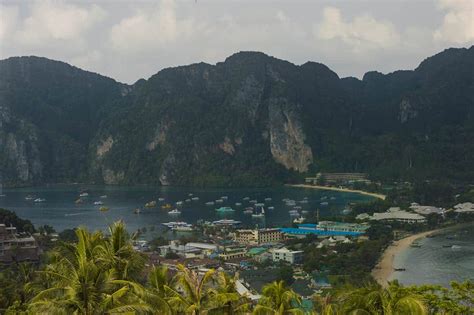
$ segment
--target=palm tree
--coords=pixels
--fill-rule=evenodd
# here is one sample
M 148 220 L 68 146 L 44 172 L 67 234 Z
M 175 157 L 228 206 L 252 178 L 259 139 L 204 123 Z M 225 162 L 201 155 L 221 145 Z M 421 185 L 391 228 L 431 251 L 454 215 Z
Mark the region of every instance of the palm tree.
M 214 278 L 216 271 L 211 269 L 206 272 L 201 276 L 195 271 L 186 268 L 182 265 L 178 265 L 178 273 L 176 277 L 176 282 L 174 288 L 167 288 L 168 302 L 175 311 L 195 315 L 204 314 L 214 310 L 221 309 L 230 300 L 226 298 L 216 299 L 216 290 L 212 288 L 216 285 L 216 283 Z
M 328 294 L 327 294 L 323 296 L 321 295 L 314 295 L 313 298 L 313 307 L 316 313 L 316 314 L 325 315 L 335 315 L 342 314 L 342 313 L 339 306 L 332 295 Z
M 422 296 L 409 291 L 400 286 L 397 281 L 392 281 L 386 289 L 379 286 L 368 286 L 340 294 L 340 301 L 343 305 L 344 313 L 351 314 L 383 314 L 387 315 L 404 314 L 424 315 L 428 313 L 428 309 Z
M 50 287 L 39 292 L 32 300 L 29 307 L 34 314 L 63 314 L 67 313 L 88 315 L 101 314 L 112 311 L 116 306 L 124 306 L 121 302 L 125 297 L 128 291 L 128 287 L 123 286 L 119 288 L 114 283 L 114 272 L 103 268 L 96 260 L 94 254 L 96 248 L 103 241 L 100 233 L 89 233 L 85 228 L 79 228 L 76 232 L 78 239 L 78 243 L 65 245 L 58 249 L 53 261 L 43 272 L 53 279 Z M 65 256 L 59 256 L 62 252 Z
M 236 287 L 236 282 L 238 278 L 237 273 L 233 278 L 228 274 L 224 272 L 220 271 L 215 274 L 216 283 L 212 289 L 211 287 L 212 300 L 215 304 L 215 309 L 210 311 L 209 313 L 223 314 L 229 314 L 227 315 L 235 314 L 248 313 L 250 306 L 248 299 L 243 297 L 237 292 Z
M 297 307 L 293 306 L 296 304 L 296 306 L 301 305 L 301 297 L 292 290 L 284 285 L 284 281 L 275 281 L 263 287 L 262 292 L 262 296 L 258 304 L 254 310 L 254 314 L 263 314 L 265 315 L 270 314 L 275 315 L 298 314 L 303 314 L 303 311 Z
M 131 280 L 137 280 L 137 279 L 145 264 L 145 256 L 134 249 L 132 243 L 133 237 L 131 237 L 127 231 L 123 221 L 117 221 L 110 226 L 109 229 L 110 236 L 103 242 L 95 248 L 98 262 L 104 265 L 104 268 L 113 270 L 113 271 L 118 279 Z

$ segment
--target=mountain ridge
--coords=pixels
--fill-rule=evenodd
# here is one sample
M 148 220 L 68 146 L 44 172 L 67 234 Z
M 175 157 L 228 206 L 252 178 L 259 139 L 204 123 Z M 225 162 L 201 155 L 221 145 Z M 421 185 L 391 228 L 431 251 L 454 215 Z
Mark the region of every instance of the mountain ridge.
M 0 163 L 5 183 L 13 185 L 76 181 L 115 184 L 151 183 L 156 184 L 240 186 L 245 185 L 268 185 L 294 180 L 317 171 L 363 171 L 378 179 L 450 178 L 457 180 L 470 180 L 474 174 L 463 169 L 472 165 L 466 159 L 474 155 L 474 145 L 468 140 L 473 133 L 473 48 L 449 49 L 426 59 L 414 70 L 401 70 L 386 74 L 367 72 L 361 80 L 351 77 L 341 78 L 323 63 L 311 62 L 298 65 L 257 52 L 238 52 L 215 64 L 200 63 L 163 69 L 148 79 L 140 79 L 132 85 L 123 84 L 105 76 L 41 57 L 12 57 L 0 61 Z M 452 170 L 452 175 L 442 175 L 447 162 Z M 437 152 L 437 148 L 445 148 L 443 153 Z

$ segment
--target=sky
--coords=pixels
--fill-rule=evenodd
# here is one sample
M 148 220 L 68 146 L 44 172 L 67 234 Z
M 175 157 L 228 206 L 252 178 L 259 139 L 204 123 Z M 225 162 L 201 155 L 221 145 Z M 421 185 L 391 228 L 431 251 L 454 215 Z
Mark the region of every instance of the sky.
M 214 64 L 239 51 L 258 51 L 298 64 L 312 61 L 324 63 L 341 77 L 352 76 L 361 78 L 365 72 L 374 70 L 386 73 L 401 69 L 414 69 L 423 59 L 450 47 L 469 47 L 474 44 L 474 0 L 345 0 L 323 1 L 220 0 L 90 1 L 0 1 L 0 59 L 16 56 L 36 55 L 66 62 L 86 70 L 97 72 L 125 83 L 132 83 L 141 78 L 147 78 L 164 68 L 194 63 L 203 61 Z

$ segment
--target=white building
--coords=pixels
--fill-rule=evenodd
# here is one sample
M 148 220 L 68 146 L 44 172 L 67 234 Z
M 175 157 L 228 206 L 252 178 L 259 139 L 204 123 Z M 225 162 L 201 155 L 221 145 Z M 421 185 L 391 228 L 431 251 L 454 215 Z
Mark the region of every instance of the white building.
M 400 209 L 399 207 L 390 207 L 386 212 L 380 213 L 374 213 L 370 220 L 383 221 L 394 221 L 410 223 L 421 223 L 426 222 L 426 218 L 420 214 L 408 212 Z
M 283 240 L 283 236 L 282 232 L 278 229 L 274 228 L 268 228 L 266 229 L 240 229 L 235 232 L 235 241 L 240 244 L 251 245 L 272 244 L 279 243 Z
M 410 209 L 419 214 L 424 215 L 428 215 L 433 213 L 440 214 L 444 214 L 445 210 L 444 208 L 440 208 L 432 206 L 426 206 L 420 205 L 417 203 L 412 203 L 410 207 Z
M 282 261 L 282 260 L 287 262 L 291 264 L 299 264 L 303 262 L 303 251 L 293 251 L 283 247 L 284 248 L 277 249 L 273 249 L 272 252 L 272 260 L 275 262 Z
M 470 202 L 464 202 L 466 203 L 461 203 L 454 206 L 455 212 L 460 213 L 474 213 L 474 204 Z

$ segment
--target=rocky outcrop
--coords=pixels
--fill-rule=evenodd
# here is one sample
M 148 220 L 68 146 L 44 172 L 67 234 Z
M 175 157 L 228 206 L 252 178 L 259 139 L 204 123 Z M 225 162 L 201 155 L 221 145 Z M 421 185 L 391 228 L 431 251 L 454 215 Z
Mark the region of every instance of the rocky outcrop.
M 96 154 L 98 158 L 102 158 L 107 152 L 109 152 L 112 147 L 114 143 L 114 140 L 112 136 L 107 137 L 107 138 L 97 145 Z
M 270 148 L 272 155 L 275 161 L 283 165 L 288 169 L 300 172 L 306 172 L 309 166 L 313 161 L 313 156 L 311 148 L 305 144 L 305 136 L 301 122 L 295 105 L 291 104 L 284 98 L 269 99 L 269 122 Z
M 221 150 L 230 155 L 233 155 L 235 152 L 235 148 L 233 144 L 230 139 L 231 138 L 225 137 L 224 142 L 223 142 L 218 145 Z
M 105 184 L 115 184 L 113 185 L 119 184 L 123 181 L 125 177 L 125 173 L 122 171 L 114 171 L 110 169 L 104 169 L 102 172 L 103 180 Z
M 165 143 L 167 135 L 169 129 L 173 124 L 175 122 L 169 121 L 171 122 L 163 122 L 159 123 L 156 129 L 154 134 L 153 139 L 146 144 L 146 150 L 151 151 L 155 150 L 158 145 L 161 145 Z
M 407 122 L 417 117 L 418 116 L 418 112 L 415 108 L 411 101 L 407 98 L 405 98 L 400 102 L 399 109 L 399 119 L 402 124 Z
M 255 123 L 257 116 L 257 112 L 260 104 L 264 89 L 262 84 L 252 75 L 250 75 L 244 79 L 240 87 L 237 91 L 231 102 L 231 106 L 240 110 L 246 113 L 252 123 Z

